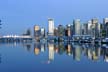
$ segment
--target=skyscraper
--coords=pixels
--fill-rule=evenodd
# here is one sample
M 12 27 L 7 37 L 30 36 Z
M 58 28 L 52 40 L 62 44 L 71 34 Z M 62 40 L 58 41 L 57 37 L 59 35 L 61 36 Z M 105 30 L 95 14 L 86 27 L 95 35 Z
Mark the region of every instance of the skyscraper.
M 42 38 L 45 37 L 45 28 L 41 28 L 40 30 L 41 32 L 41 36 Z
M 98 19 L 97 18 L 93 18 L 92 21 L 92 33 L 93 31 L 92 35 L 94 38 L 98 38 L 100 33 L 100 24 L 98 23 Z
M 83 35 L 87 35 L 88 31 L 88 25 L 89 24 L 85 23 L 80 26 L 82 26 L 81 29 L 82 32 L 80 33 Z
M 58 36 L 64 36 L 65 34 L 65 29 L 63 25 L 59 25 L 58 28 Z
M 92 31 L 91 32 L 92 28 L 91 30 L 92 25 L 92 21 L 90 21 L 92 20 L 88 21 L 88 35 L 90 35 L 91 37 Z
M 108 23 L 108 18 L 104 18 L 103 20 L 103 24 L 104 24 Z
M 58 28 L 55 28 L 54 31 L 54 36 L 58 36 Z
M 70 37 L 71 35 L 72 37 L 72 25 L 70 24 L 69 23 L 66 27 L 66 35 Z
M 40 34 L 40 27 L 36 25 L 34 27 L 34 37 L 36 40 L 37 42 L 39 40 L 41 35 Z
M 74 33 L 74 35 L 80 35 L 81 33 L 81 28 L 80 23 L 80 19 L 77 19 L 73 21 Z
M 48 19 L 48 35 L 49 35 L 53 36 L 54 34 L 54 20 L 52 19 Z
M 103 22 L 106 35 L 105 37 L 108 37 L 108 18 L 104 18 Z

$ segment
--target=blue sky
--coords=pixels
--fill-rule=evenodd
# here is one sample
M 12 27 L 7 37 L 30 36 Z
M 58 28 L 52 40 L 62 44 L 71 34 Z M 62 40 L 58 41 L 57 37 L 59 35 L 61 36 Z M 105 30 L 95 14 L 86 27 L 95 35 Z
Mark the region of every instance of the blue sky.
M 48 23 L 47 20 L 49 18 L 53 18 L 55 21 L 55 26 L 57 26 L 59 24 L 63 24 L 63 25 L 67 24 L 72 23 L 73 19 L 75 19 L 80 18 L 82 22 L 85 22 L 92 18 L 97 17 L 102 22 L 101 20 L 105 17 L 108 17 L 108 11 L 107 7 L 108 3 L 108 0 L 0 0 L 0 19 L 2 20 L 3 26 L 2 24 L 2 29 L 0 29 L 0 35 L 9 34 L 20 34 L 24 32 L 27 28 L 31 28 L 35 25 L 37 24 L 41 26 L 42 28 L 42 26 L 47 28 Z

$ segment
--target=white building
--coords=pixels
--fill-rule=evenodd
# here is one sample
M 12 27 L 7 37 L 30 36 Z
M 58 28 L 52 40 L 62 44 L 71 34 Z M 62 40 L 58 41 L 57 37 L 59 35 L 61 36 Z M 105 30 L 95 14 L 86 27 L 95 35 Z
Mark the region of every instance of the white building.
M 40 31 L 41 29 L 41 36 L 44 37 L 45 37 L 45 28 L 41 28 Z
M 48 35 L 54 35 L 54 20 L 52 19 L 48 19 Z
M 104 24 L 108 23 L 108 18 L 104 18 L 103 20 L 103 24 Z
M 88 21 L 88 35 L 91 35 L 92 33 L 92 21 L 90 21 L 92 20 Z
M 80 23 L 80 19 L 77 19 L 73 21 L 74 29 L 74 35 L 80 35 L 81 33 L 81 28 Z
M 92 35 L 94 38 L 98 38 L 100 35 L 100 25 L 97 18 L 93 18 L 92 21 Z
M 104 18 L 103 22 L 104 26 L 104 28 L 106 31 L 106 37 L 108 37 L 108 18 Z

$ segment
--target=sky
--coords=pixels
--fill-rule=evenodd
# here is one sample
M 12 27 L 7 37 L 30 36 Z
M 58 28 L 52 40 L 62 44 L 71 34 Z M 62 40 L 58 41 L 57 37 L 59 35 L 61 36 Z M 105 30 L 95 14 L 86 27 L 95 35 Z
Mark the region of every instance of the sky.
M 0 0 L 0 18 L 2 21 L 2 29 L 0 29 L 0 35 L 15 34 L 21 34 L 23 33 L 29 28 L 33 30 L 33 26 L 36 25 L 41 25 L 39 26 L 47 28 L 48 24 L 48 18 L 53 18 L 55 22 L 55 26 L 59 25 L 60 24 L 66 25 L 67 24 L 71 24 L 73 21 L 73 19 L 81 19 L 81 22 L 86 22 L 91 19 L 97 17 L 100 21 L 101 23 L 103 18 L 108 17 L 108 11 L 107 7 L 108 3 L 108 0 Z

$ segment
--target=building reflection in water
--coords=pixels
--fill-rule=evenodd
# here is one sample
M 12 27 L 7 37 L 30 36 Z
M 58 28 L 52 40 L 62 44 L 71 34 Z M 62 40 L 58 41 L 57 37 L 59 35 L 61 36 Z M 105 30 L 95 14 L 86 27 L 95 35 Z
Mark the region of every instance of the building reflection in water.
M 105 62 L 108 62 L 108 46 L 104 45 L 106 46 L 103 45 L 102 47 L 102 51 L 103 57 Z
M 74 57 L 72 58 L 76 61 L 80 61 L 82 56 L 86 56 L 86 58 L 92 61 L 99 61 L 102 56 L 104 58 L 102 59 L 106 62 L 108 62 L 108 47 L 105 43 L 105 45 L 91 44 L 85 44 L 71 43 L 66 43 L 62 42 L 56 43 L 42 43 L 36 42 L 38 43 L 34 43 L 33 47 L 34 46 L 33 50 L 34 48 L 34 54 L 37 55 L 39 55 L 42 51 L 43 53 L 47 51 L 45 50 L 48 50 L 48 61 L 50 61 L 54 60 L 54 55 L 55 53 L 61 55 L 63 55 L 65 52 L 67 56 L 69 56 Z M 32 49 L 31 46 L 32 48 L 32 46 L 28 44 L 29 45 L 24 45 L 26 46 L 28 51 Z
M 61 43 L 58 43 L 58 54 L 62 55 L 63 54 L 65 50 L 65 46 L 63 42 L 59 42 Z
M 101 46 L 96 44 L 95 45 L 93 44 L 86 44 L 82 45 L 82 46 L 84 54 L 85 55 L 86 55 L 88 59 L 95 61 L 99 60 L 99 58 L 101 54 L 100 51 L 101 53 Z
M 27 51 L 31 51 L 31 44 L 28 44 L 26 45 Z
M 73 59 L 77 60 L 75 61 L 80 61 L 81 57 L 81 51 L 82 49 L 80 45 L 78 44 L 74 44 L 73 49 Z
M 66 50 L 66 54 L 70 56 L 71 54 L 72 56 L 72 45 L 70 43 L 65 46 Z
M 48 47 L 49 57 L 49 61 L 55 60 L 54 59 L 54 44 L 52 44 L 48 43 Z
M 37 55 L 40 53 L 40 47 L 41 49 L 40 43 L 34 43 L 34 54 Z
M 45 43 L 41 43 L 40 47 L 41 45 L 41 52 L 45 52 L 45 46 L 46 44 Z

